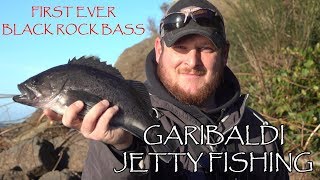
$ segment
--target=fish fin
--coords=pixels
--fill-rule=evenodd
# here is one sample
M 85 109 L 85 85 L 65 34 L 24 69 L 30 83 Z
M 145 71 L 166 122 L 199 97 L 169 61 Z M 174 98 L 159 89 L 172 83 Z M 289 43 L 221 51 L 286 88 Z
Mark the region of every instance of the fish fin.
M 83 101 L 84 105 L 84 107 L 80 113 L 78 114 L 80 118 L 83 118 L 93 106 L 102 100 L 102 98 L 93 94 L 84 91 L 72 90 L 68 90 L 66 93 L 67 98 L 68 96 L 66 104 L 69 106 L 69 105 L 78 100 L 79 100 Z
M 124 79 L 124 78 L 120 72 L 119 70 L 112 66 L 107 64 L 106 62 L 101 62 L 99 57 L 95 56 L 83 56 L 78 59 L 77 59 L 74 57 L 71 61 L 69 58 L 68 64 L 72 64 L 85 66 L 89 67 L 94 68 L 112 75 L 122 79 Z
M 151 110 L 152 108 L 152 106 L 150 98 L 149 93 L 146 87 L 142 82 L 133 80 L 128 80 L 128 81 L 133 88 L 138 92 L 141 97 L 141 102 L 146 106 L 144 107 L 148 107 L 148 110 Z

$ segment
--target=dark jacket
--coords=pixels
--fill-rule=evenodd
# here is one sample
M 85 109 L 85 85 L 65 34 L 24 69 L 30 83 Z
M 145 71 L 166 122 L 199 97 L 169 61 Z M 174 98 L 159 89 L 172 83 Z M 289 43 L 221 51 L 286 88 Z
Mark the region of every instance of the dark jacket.
M 199 180 L 212 179 L 257 179 L 261 180 L 288 179 L 288 172 L 281 163 L 278 172 L 264 172 L 264 160 L 255 160 L 253 168 L 254 170 L 252 173 L 249 166 L 239 173 L 231 172 L 229 166 L 234 170 L 239 170 L 244 169 L 244 162 L 231 159 L 233 155 L 240 152 L 245 152 L 237 157 L 249 161 L 249 153 L 253 151 L 254 157 L 263 157 L 265 152 L 282 153 L 282 148 L 278 140 L 267 145 L 252 146 L 244 145 L 234 138 L 226 144 L 222 143 L 216 146 L 205 146 L 195 145 L 192 140 L 188 141 L 188 145 L 180 146 L 177 152 L 185 153 L 189 152 L 195 159 L 202 151 L 204 154 L 197 165 L 197 172 L 194 172 L 194 166 L 190 159 L 186 156 L 179 156 L 178 163 L 178 172 L 174 172 L 175 168 L 174 160 L 171 160 L 168 164 L 159 160 L 158 172 L 155 172 L 155 161 L 154 156 L 146 156 L 143 160 L 143 169 L 148 169 L 148 173 L 129 173 L 128 168 L 126 171 L 117 174 L 113 172 L 113 168 L 120 169 L 123 167 L 123 152 L 97 141 L 90 141 L 89 150 L 82 176 L 83 179 L 149 179 L 153 180 L 162 179 L 173 179 L 178 180 L 183 179 L 190 180 L 195 179 Z M 181 103 L 165 90 L 158 78 L 156 74 L 156 64 L 153 50 L 147 57 L 146 66 L 147 82 L 145 83 L 149 90 L 151 100 L 155 113 L 165 129 L 170 131 L 173 125 L 178 127 L 179 134 L 184 134 L 184 127 L 187 125 L 197 126 L 206 125 L 214 125 L 218 127 L 217 130 L 227 137 L 233 132 L 235 125 L 243 140 L 246 139 L 246 126 L 250 127 L 250 134 L 249 138 L 251 143 L 261 141 L 261 133 L 260 126 L 269 124 L 259 114 L 245 105 L 248 95 L 241 95 L 238 81 L 230 69 L 226 67 L 224 73 L 224 80 L 217 90 L 215 95 L 216 107 L 202 110 L 194 106 Z M 128 150 L 128 151 L 149 153 L 153 150 L 144 143 L 136 138 L 134 144 Z M 227 156 L 221 155 L 222 158 L 213 158 L 210 163 L 208 152 L 209 153 L 222 153 L 226 152 Z M 265 131 L 263 135 L 266 141 L 274 138 L 274 131 Z M 210 142 L 215 142 L 219 141 L 219 136 L 212 136 Z M 195 131 L 194 137 L 200 137 L 199 131 Z M 137 163 L 133 165 L 139 167 Z M 272 163 L 275 164 L 274 159 Z M 269 166 L 269 159 L 267 166 Z

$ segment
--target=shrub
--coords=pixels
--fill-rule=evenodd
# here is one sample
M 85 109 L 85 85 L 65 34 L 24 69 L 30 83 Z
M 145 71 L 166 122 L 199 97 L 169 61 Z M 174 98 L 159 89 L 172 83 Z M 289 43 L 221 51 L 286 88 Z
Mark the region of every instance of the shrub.
M 271 0 L 267 1 L 261 0 L 240 0 L 235 2 L 227 1 L 233 10 L 233 15 L 226 19 L 226 24 L 228 36 L 231 46 L 229 64 L 240 79 L 243 91 L 251 95 L 249 105 L 264 115 L 272 123 L 277 126 L 284 123 L 286 128 L 285 137 L 286 141 L 285 146 L 285 151 L 298 153 L 304 151 L 312 152 L 314 160 L 319 160 L 320 135 L 319 131 L 320 121 L 320 20 L 320 1 L 316 0 Z

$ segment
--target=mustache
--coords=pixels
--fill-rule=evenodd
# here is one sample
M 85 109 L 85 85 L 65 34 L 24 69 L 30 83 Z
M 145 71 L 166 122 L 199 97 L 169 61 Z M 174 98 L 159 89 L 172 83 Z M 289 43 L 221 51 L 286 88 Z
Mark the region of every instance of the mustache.
M 180 74 L 191 74 L 201 76 L 206 74 L 207 72 L 207 70 L 205 68 L 201 67 L 191 68 L 187 67 L 183 67 L 181 68 L 180 68 L 176 71 Z

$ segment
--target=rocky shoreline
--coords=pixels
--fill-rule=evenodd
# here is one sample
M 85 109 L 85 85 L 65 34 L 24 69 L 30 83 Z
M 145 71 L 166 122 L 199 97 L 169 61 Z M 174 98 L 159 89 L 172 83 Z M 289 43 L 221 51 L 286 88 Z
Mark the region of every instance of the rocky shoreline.
M 88 140 L 76 131 L 67 128 L 57 122 L 50 122 L 46 117 L 42 117 L 42 110 L 37 110 L 33 115 L 24 122 L 0 128 L 0 179 L 65 179 L 80 179 L 84 161 L 85 160 L 88 148 Z

